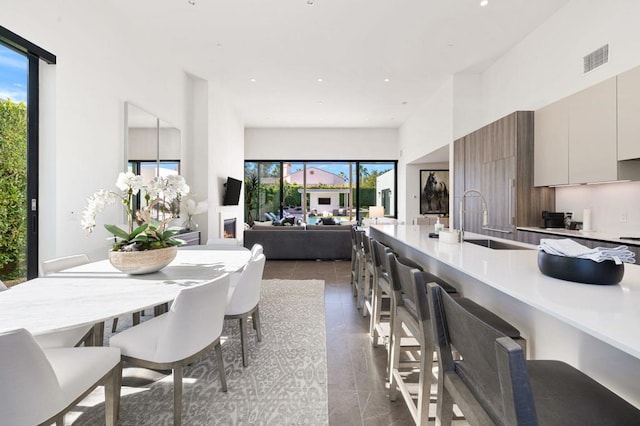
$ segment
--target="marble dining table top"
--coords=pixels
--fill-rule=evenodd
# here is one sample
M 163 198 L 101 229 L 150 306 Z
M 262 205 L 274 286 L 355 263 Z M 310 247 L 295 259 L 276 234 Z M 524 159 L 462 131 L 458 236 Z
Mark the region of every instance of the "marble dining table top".
M 73 328 L 82 325 L 90 325 L 172 301 L 182 288 L 202 284 L 228 273 L 237 273 L 246 265 L 250 257 L 249 250 L 210 249 L 205 246 L 198 250 L 178 250 L 176 257 L 168 266 L 155 273 L 140 275 L 128 275 L 117 270 L 106 260 L 91 263 L 25 282 L 0 293 L 0 332 L 21 328 L 25 328 L 35 335 Z

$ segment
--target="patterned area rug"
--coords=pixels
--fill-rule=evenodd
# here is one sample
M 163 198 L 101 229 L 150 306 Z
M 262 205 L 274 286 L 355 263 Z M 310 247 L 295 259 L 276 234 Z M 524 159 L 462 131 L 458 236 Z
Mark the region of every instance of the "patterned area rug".
M 260 306 L 263 340 L 259 344 L 251 327 L 249 342 L 249 367 L 242 368 L 239 325 L 237 321 L 226 321 L 223 332 L 223 352 L 228 389 L 227 393 L 221 392 L 213 350 L 207 357 L 184 369 L 183 396 L 183 425 L 328 425 L 328 403 L 324 292 L 324 282 L 320 280 L 263 280 Z M 125 366 L 121 402 L 120 425 L 171 425 L 173 420 L 172 379 L 170 372 L 159 372 Z M 81 403 L 80 411 L 70 413 L 65 420 L 65 424 L 82 425 L 95 425 L 104 424 L 103 392 L 95 392 Z M 130 319 L 121 319 L 122 327 L 130 325 Z

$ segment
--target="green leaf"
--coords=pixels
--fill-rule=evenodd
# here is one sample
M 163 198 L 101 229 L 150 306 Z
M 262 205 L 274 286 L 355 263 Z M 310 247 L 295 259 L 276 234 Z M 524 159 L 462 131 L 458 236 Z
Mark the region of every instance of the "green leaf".
M 148 224 L 145 223 L 140 226 L 134 229 L 132 233 L 129 237 L 132 238 L 134 238 L 139 234 L 144 231 L 148 228 Z
M 111 233 L 117 237 L 122 239 L 125 240 L 129 240 L 130 238 L 129 234 L 127 232 L 116 226 L 111 224 L 104 224 L 105 228 Z
M 187 243 L 183 240 L 176 238 L 172 238 L 167 240 L 166 239 L 166 244 L 172 246 L 181 246 L 186 244 Z
M 132 242 L 137 242 L 146 243 L 154 240 L 152 240 L 145 234 L 141 234 L 130 240 Z

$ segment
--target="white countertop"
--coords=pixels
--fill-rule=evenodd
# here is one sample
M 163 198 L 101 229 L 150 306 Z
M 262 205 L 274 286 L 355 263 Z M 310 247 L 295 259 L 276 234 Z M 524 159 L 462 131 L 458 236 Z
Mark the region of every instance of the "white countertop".
M 636 358 L 640 358 L 640 265 L 625 264 L 624 279 L 618 285 L 593 285 L 570 282 L 548 277 L 540 272 L 537 265 L 537 251 L 533 245 L 509 241 L 509 243 L 534 248 L 530 250 L 495 250 L 467 243 L 449 244 L 427 237 L 433 226 L 402 225 L 372 225 L 373 230 L 383 233 L 500 291 L 607 343 Z M 465 238 L 488 238 L 483 235 L 465 233 Z
M 617 235 L 601 232 L 594 231 L 572 230 L 568 230 L 564 228 L 551 228 L 529 227 L 518 227 L 517 230 L 531 232 L 541 233 L 553 235 L 564 236 L 570 238 L 581 238 L 600 241 L 616 243 L 618 244 L 632 246 L 640 246 L 640 240 L 632 240 L 620 238 L 621 236 L 628 237 L 640 237 L 640 236 L 633 233 L 627 233 L 627 235 L 622 235 L 625 233 L 621 233 Z

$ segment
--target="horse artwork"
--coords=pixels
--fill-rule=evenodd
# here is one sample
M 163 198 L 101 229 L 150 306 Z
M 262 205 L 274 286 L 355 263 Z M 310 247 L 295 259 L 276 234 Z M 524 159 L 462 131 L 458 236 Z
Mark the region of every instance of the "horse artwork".
M 449 171 L 445 170 L 420 170 L 420 185 L 422 189 L 420 199 L 420 214 L 449 214 Z

